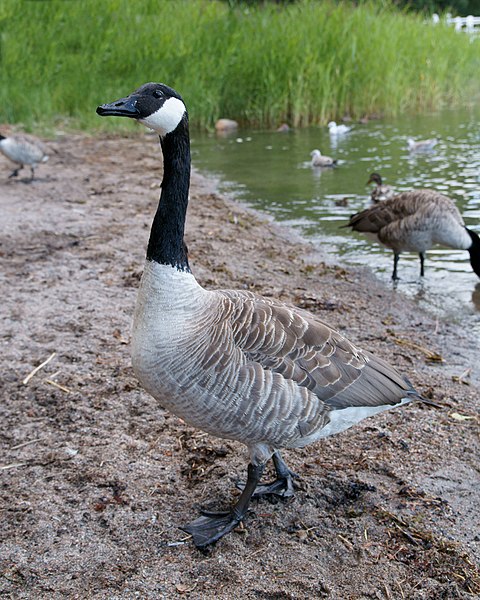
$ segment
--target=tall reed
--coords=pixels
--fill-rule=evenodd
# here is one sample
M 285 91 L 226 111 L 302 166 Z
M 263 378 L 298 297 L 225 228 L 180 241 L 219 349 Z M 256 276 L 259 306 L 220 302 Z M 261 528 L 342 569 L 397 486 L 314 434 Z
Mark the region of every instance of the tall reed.
M 188 102 L 193 126 L 210 128 L 217 117 L 231 117 L 254 126 L 273 126 L 285 121 L 296 126 L 319 124 L 347 114 L 355 118 L 374 113 L 393 115 L 407 111 L 417 112 L 446 106 L 464 105 L 480 92 L 480 39 L 471 42 L 467 36 L 445 26 L 426 23 L 422 17 L 401 13 L 388 2 L 339 3 L 302 0 L 290 5 L 231 6 L 218 0 L 116 0 L 48 1 L 7 0 L 0 4 L 0 122 L 22 122 L 28 129 L 62 124 L 84 128 L 119 128 L 122 122 L 96 119 L 95 105 L 124 94 L 145 81 L 161 80 L 180 90 Z

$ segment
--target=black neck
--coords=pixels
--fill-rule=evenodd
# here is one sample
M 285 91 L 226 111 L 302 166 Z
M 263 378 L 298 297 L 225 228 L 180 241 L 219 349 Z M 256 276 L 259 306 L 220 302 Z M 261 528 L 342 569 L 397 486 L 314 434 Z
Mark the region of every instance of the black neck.
M 468 250 L 470 255 L 470 260 L 473 271 L 480 277 L 480 239 L 477 233 L 467 228 L 466 229 L 472 240 L 472 244 Z
M 181 122 L 174 131 L 160 138 L 163 153 L 164 169 L 161 194 L 159 203 L 152 226 L 147 252 L 147 259 L 161 264 L 170 265 L 182 271 L 190 271 L 188 263 L 187 248 L 184 242 L 184 232 L 189 190 L 190 176 L 190 146 L 188 128 L 188 118 L 186 113 Z

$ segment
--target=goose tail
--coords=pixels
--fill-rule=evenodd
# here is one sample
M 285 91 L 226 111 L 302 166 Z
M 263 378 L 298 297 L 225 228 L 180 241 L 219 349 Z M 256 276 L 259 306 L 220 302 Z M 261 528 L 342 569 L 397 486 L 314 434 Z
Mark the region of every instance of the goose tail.
M 470 261 L 473 270 L 480 278 L 480 238 L 477 233 L 467 228 L 466 229 L 472 240 L 472 243 L 469 249 Z

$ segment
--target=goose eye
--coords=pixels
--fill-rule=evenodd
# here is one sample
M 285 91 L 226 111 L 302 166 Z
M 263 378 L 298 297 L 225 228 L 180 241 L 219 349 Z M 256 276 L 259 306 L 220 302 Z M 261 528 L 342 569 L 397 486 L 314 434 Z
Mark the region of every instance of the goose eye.
M 154 90 L 153 94 L 155 98 L 159 98 L 163 97 L 163 95 L 162 91 L 158 90 Z

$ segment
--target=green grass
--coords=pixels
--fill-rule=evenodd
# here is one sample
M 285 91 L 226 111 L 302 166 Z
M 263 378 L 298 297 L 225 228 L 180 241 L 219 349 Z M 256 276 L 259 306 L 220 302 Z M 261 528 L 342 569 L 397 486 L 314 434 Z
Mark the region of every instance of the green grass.
M 230 117 L 256 127 L 271 127 L 285 121 L 295 126 L 318 125 L 347 114 L 356 119 L 376 112 L 386 116 L 467 104 L 480 95 L 480 39 L 470 43 L 468 36 L 441 25 L 433 26 L 420 17 L 400 13 L 387 2 L 343 3 L 302 0 L 292 5 L 235 6 L 215 0 L 48 0 L 3 0 L 0 4 L 0 122 L 21 123 L 28 129 L 63 127 L 116 129 L 125 125 L 115 120 L 100 120 L 95 114 L 96 105 L 125 95 L 146 81 L 162 81 L 176 88 L 185 97 L 193 126 L 208 128 L 220 117 Z

